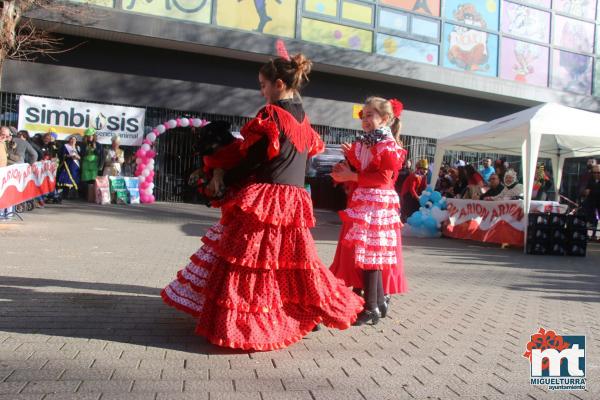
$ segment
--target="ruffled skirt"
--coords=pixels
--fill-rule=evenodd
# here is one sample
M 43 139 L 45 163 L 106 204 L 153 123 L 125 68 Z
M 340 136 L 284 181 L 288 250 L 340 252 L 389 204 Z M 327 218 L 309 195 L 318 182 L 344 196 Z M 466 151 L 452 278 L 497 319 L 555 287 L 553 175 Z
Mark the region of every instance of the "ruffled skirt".
M 384 287 L 384 293 L 389 294 L 403 293 L 408 290 L 403 268 L 401 230 L 402 225 L 398 211 L 399 201 L 397 193 L 393 190 L 369 188 L 357 188 L 352 194 L 348 208 L 339 213 L 343 223 L 334 261 L 330 268 L 335 276 L 345 281 L 347 285 L 356 288 L 363 288 L 363 270 L 382 270 Z
M 252 184 L 245 187 L 223 205 L 221 222 L 212 227 L 202 239 L 203 245 L 191 258 L 189 264 L 177 274 L 177 279 L 164 288 L 161 294 L 165 302 L 195 317 L 197 322 L 196 333 L 203 336 L 216 345 L 247 350 L 269 350 L 280 349 L 298 341 L 320 323 L 333 328 L 346 329 L 352 324 L 363 307 L 363 300 L 353 293 L 322 264 L 317 255 L 315 245 L 309 230 L 314 224 L 311 201 L 305 189 L 286 185 Z

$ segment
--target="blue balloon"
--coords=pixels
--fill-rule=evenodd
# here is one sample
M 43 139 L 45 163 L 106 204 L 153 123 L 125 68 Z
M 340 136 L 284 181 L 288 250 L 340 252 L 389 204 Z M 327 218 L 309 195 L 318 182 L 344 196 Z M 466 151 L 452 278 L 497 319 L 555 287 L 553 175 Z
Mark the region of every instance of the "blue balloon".
M 430 199 L 430 197 L 425 195 L 421 195 L 419 199 L 419 202 L 420 206 L 425 207 L 426 207 L 427 203 Z
M 441 193 L 437 191 L 434 191 L 430 197 L 430 200 L 435 204 L 441 201 L 442 197 Z
M 437 231 L 437 222 L 434 218 L 430 217 L 426 219 L 425 219 L 423 223 L 424 227 L 429 230 L 433 230 Z
M 423 218 L 423 213 L 422 215 L 421 211 L 416 211 L 410 216 L 417 220 L 421 221 Z

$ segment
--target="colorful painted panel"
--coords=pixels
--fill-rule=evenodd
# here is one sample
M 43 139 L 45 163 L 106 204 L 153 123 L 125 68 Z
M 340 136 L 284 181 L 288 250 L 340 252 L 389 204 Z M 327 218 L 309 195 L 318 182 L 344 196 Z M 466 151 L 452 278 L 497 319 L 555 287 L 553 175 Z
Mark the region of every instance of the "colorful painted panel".
M 593 20 L 595 19 L 596 4 L 596 0 L 553 0 L 552 6 L 555 10 L 573 15 L 579 17 L 585 18 Z
M 452 20 L 477 28 L 481 28 L 493 30 L 498 30 L 499 9 L 498 0 L 444 0 L 444 15 L 447 19 Z
M 301 28 L 301 39 L 312 42 L 368 52 L 372 52 L 372 44 L 373 32 L 352 27 L 321 21 L 305 18 L 303 18 Z
M 592 69 L 592 58 L 586 56 L 564 51 L 557 50 L 553 50 L 553 62 L 551 80 L 551 87 L 561 90 L 583 94 L 591 94 Z
M 424 18 L 413 16 L 411 26 L 411 33 L 427 37 L 434 39 L 439 39 L 439 25 L 438 21 L 431 19 Z
M 97 6 L 108 7 L 113 8 L 114 6 L 114 0 L 69 0 L 70 2 L 87 4 Z
M 379 27 L 384 28 L 391 29 L 401 31 L 408 31 L 408 26 L 409 16 L 404 13 L 395 11 L 390 9 L 380 8 L 379 17 Z
M 353 21 L 366 24 L 373 25 L 373 7 L 368 5 L 359 4 L 354 2 L 344 1 L 342 4 L 342 18 Z
M 435 16 L 440 16 L 440 0 L 380 0 L 380 4 L 387 5 L 400 8 L 414 12 Z
M 548 78 L 549 48 L 533 44 L 508 38 L 502 38 L 501 43 L 500 77 L 505 79 L 542 86 L 548 86 Z
M 170 18 L 194 22 L 210 23 L 211 17 L 211 0 L 206 0 L 123 0 L 122 6 L 124 10 Z
M 438 46 L 431 44 L 403 38 L 382 34 L 378 34 L 376 44 L 376 53 L 407 60 L 436 65 L 438 64 Z
M 444 46 L 443 61 L 443 66 L 464 71 L 471 72 L 488 76 L 497 76 L 498 42 L 498 36 L 481 31 L 451 24 L 445 24 L 444 29 L 443 42 Z
M 538 10 L 511 2 L 503 1 L 502 8 L 501 28 L 502 32 L 532 40 L 549 43 L 550 35 L 550 13 Z
M 593 52 L 594 38 L 594 31 L 595 25 L 577 20 L 557 15 L 555 16 L 554 35 L 554 44 L 574 51 L 583 52 Z
M 319 14 L 333 17 L 337 17 L 337 13 L 338 1 L 336 0 L 305 0 L 304 7 L 305 11 Z
M 595 64 L 594 79 L 593 91 L 593 95 L 597 97 L 600 97 L 600 60 L 596 59 L 594 63 Z
M 273 0 L 266 0 L 262 2 L 247 0 L 215 0 L 216 14 L 216 24 L 224 27 L 252 31 L 279 36 L 288 37 L 295 37 L 295 24 L 296 4 L 296 0 L 288 0 L 280 2 Z

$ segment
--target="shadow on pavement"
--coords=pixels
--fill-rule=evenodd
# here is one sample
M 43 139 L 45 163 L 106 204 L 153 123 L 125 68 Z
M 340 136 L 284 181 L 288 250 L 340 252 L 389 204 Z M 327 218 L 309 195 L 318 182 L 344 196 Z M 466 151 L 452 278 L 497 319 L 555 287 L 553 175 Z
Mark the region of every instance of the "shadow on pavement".
M 216 347 L 210 344 L 203 338 L 194 335 L 194 322 L 192 318 L 164 304 L 160 296 L 159 289 L 142 286 L 17 277 L 0 276 L 0 331 L 28 334 L 36 334 L 111 341 L 176 350 L 189 351 L 201 354 L 236 354 L 245 352 Z

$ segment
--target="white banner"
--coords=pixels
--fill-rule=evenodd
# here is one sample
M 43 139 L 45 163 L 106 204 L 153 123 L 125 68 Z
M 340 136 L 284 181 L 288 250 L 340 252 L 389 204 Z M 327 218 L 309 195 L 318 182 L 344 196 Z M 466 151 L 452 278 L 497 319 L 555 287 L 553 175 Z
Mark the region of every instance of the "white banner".
M 55 186 L 57 166 L 54 161 L 47 160 L 34 163 L 33 165 L 25 164 L 17 164 L 0 168 L 0 209 L 8 207 L 25 201 L 47 193 L 54 190 Z
M 128 146 L 138 146 L 142 144 L 144 132 L 145 109 L 141 108 L 130 107 L 45 98 L 21 95 L 19 101 L 19 107 L 18 130 L 28 130 L 31 136 L 37 133 L 44 133 L 53 128 L 57 133 L 59 140 L 65 140 L 69 135 L 76 134 L 81 135 L 89 127 L 96 129 L 99 143 L 110 144 L 112 135 L 117 134 L 121 137 L 121 144 Z

